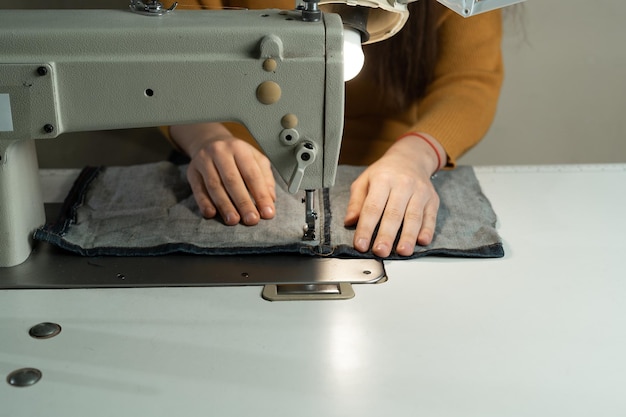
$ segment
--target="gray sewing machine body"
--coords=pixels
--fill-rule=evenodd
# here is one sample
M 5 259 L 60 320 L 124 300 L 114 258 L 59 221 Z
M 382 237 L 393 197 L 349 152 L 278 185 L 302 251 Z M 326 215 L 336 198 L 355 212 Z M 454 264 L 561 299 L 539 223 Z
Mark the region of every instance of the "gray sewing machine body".
M 0 108 L 4 115 L 0 130 L 0 266 L 11 266 L 23 262 L 30 252 L 30 235 L 44 220 L 33 139 L 52 139 L 64 132 L 85 131 L 213 121 L 237 121 L 246 126 L 293 192 L 333 186 L 341 141 L 344 101 L 342 22 L 339 16 L 327 13 L 317 22 L 303 22 L 296 11 L 264 10 L 176 11 L 157 18 L 121 10 L 59 10 L 23 11 L 13 10 L 0 13 L 0 26 L 3 40 L 0 64 L 0 97 L 5 104 Z

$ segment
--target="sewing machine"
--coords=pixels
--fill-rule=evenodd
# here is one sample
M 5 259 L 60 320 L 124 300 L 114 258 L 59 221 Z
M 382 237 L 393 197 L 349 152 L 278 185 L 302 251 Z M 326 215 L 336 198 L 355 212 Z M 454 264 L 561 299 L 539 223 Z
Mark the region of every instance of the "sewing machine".
M 30 11 L 8 10 L 0 13 L 0 35 L 2 39 L 0 72 L 0 268 L 18 265 L 28 258 L 32 248 L 31 233 L 45 221 L 34 140 L 50 140 L 65 132 L 85 131 L 213 121 L 238 121 L 248 128 L 293 193 L 305 190 L 305 231 L 303 239 L 315 240 L 314 190 L 333 186 L 341 142 L 344 98 L 344 65 L 353 61 L 344 57 L 344 39 L 353 50 L 361 41 L 374 42 L 397 33 L 407 19 L 406 1 L 330 1 L 306 0 L 295 10 L 257 10 L 179 11 L 155 1 L 147 3 L 131 0 L 130 10 L 46 10 Z M 441 2 L 467 16 L 513 3 L 518 0 L 441 0 Z M 371 13 L 354 13 L 357 2 L 369 7 Z M 320 6 L 341 13 L 344 21 L 335 13 L 321 13 Z

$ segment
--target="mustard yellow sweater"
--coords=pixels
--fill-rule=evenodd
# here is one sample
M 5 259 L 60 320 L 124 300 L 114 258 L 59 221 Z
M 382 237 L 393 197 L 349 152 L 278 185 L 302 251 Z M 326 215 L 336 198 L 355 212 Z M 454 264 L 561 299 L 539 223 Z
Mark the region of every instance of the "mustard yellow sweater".
M 438 60 L 435 68 L 434 79 L 423 98 L 400 114 L 371 99 L 378 96 L 375 83 L 366 67 L 355 79 L 346 83 L 345 127 L 340 160 L 341 164 L 367 165 L 378 159 L 399 136 L 411 131 L 424 132 L 430 134 L 442 144 L 448 155 L 448 166 L 454 166 L 457 158 L 481 140 L 487 131 L 494 117 L 503 75 L 501 49 L 502 25 L 500 11 L 490 12 L 468 18 L 464 18 L 447 9 L 440 19 L 438 30 Z M 292 9 L 294 0 L 187 0 L 185 4 L 206 8 L 243 7 L 253 9 L 273 8 Z M 242 126 L 227 125 L 236 136 L 249 139 L 249 135 Z

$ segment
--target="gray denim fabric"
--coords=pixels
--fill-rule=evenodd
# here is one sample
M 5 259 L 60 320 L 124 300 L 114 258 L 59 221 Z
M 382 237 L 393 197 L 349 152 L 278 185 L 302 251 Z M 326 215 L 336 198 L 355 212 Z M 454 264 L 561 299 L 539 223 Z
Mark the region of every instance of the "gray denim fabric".
M 66 200 L 60 217 L 35 232 L 35 238 L 85 256 L 100 256 L 104 255 L 127 256 L 161 255 L 177 252 L 220 255 L 240 254 L 289 253 L 339 257 L 375 257 L 370 253 L 359 253 L 352 248 L 354 229 L 344 227 L 343 220 L 349 198 L 349 186 L 365 167 L 340 166 L 335 187 L 317 193 L 316 209 L 319 215 L 317 240 L 310 242 L 302 241 L 305 209 L 302 201 L 303 193 L 289 194 L 282 180 L 277 178 L 277 216 L 271 220 L 263 220 L 256 226 L 235 225 L 227 226 L 219 219 L 205 219 L 201 216 L 185 177 L 186 166 L 177 166 L 167 162 L 123 167 L 85 168 L 75 183 Z M 435 238 L 428 247 L 416 246 L 414 257 L 429 255 L 472 257 L 503 257 L 501 241 L 495 229 L 496 216 L 482 191 L 471 167 L 460 167 L 454 170 L 442 172 L 433 180 L 441 200 Z M 408 259 L 392 254 L 391 259 Z

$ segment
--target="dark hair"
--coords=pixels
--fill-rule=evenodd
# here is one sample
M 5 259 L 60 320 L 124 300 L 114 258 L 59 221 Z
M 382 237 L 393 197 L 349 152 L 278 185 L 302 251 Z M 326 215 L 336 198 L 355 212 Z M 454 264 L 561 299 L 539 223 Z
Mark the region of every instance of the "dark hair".
M 395 35 L 383 41 L 364 46 L 364 50 L 368 64 L 373 69 L 375 77 L 379 85 L 382 97 L 388 104 L 402 110 L 416 100 L 424 96 L 427 88 L 432 80 L 437 56 L 437 35 L 438 21 L 444 7 L 434 0 L 419 0 L 408 5 L 410 16 L 404 27 Z

